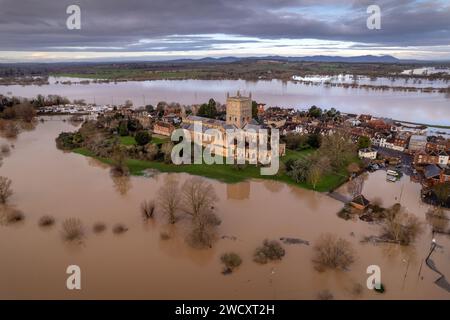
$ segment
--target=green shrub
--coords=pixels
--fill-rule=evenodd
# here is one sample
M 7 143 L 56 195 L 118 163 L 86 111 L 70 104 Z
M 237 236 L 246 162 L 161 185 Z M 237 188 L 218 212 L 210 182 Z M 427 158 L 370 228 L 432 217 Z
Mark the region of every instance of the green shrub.
M 221 256 L 220 259 L 223 264 L 224 264 L 225 268 L 222 273 L 224 274 L 228 274 L 232 272 L 235 268 L 239 267 L 242 263 L 242 261 L 241 257 L 237 254 L 233 252 L 229 252 L 231 253 L 226 253 Z
M 119 126 L 118 128 L 118 132 L 120 136 L 125 136 L 129 135 L 129 131 L 128 128 L 127 123 L 126 121 L 122 121 Z
M 57 148 L 64 150 L 71 150 L 76 148 L 81 147 L 81 145 L 84 140 L 81 134 L 77 132 L 63 132 L 59 134 L 60 135 L 56 138 L 56 142 Z
M 138 145 L 143 146 L 150 142 L 151 139 L 151 135 L 146 131 L 138 131 L 135 136 L 135 139 Z
M 285 255 L 285 251 L 278 241 L 274 240 L 270 241 L 266 239 L 265 241 L 264 239 L 263 245 L 255 250 L 254 257 L 254 261 L 261 264 L 265 264 L 271 261 L 277 260 L 281 260 L 284 255 Z

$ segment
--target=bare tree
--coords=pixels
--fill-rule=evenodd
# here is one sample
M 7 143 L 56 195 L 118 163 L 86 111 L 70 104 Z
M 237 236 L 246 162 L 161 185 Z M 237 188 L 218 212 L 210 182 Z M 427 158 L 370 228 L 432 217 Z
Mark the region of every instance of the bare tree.
M 141 204 L 141 212 L 144 219 L 149 219 L 153 218 L 154 214 L 155 206 L 155 202 L 154 200 L 150 200 L 146 201 L 144 200 Z
M 172 175 L 167 175 L 164 181 L 164 185 L 159 189 L 158 194 L 158 205 L 163 213 L 168 217 L 169 223 L 173 224 L 176 222 L 176 218 L 175 213 L 180 207 L 181 200 L 179 194 L 179 184 L 177 179 Z
M 187 179 L 182 188 L 182 196 L 183 208 L 185 212 L 192 216 L 192 231 L 189 238 L 191 244 L 197 247 L 206 247 L 211 246 L 215 233 L 215 229 L 221 222 L 214 212 L 214 207 L 218 198 L 212 185 L 202 178 L 198 177 L 194 177 Z
M 152 143 L 149 143 L 146 147 L 146 158 L 151 161 L 155 159 L 159 151 L 158 146 Z
M 393 242 L 399 243 L 403 245 L 407 245 L 414 241 L 415 237 L 420 233 L 421 229 L 421 225 L 417 217 L 404 211 L 400 204 L 396 204 L 390 208 L 386 210 L 385 214 L 385 218 L 383 226 L 383 233 L 382 237 L 387 240 Z
M 167 163 L 171 163 L 171 152 L 173 148 L 174 144 L 170 141 L 165 143 L 161 146 L 161 151 L 164 155 L 164 162 Z
M 352 196 L 352 199 L 361 194 L 364 184 L 364 177 L 361 175 L 354 178 L 347 183 L 347 189 L 348 193 Z
M 126 153 L 124 149 L 120 146 L 115 146 L 113 151 L 112 158 L 112 163 L 111 174 L 114 176 L 125 176 L 129 174 L 128 168 L 126 164 Z
M 7 138 L 15 138 L 19 134 L 20 130 L 16 122 L 9 120 L 11 121 L 7 121 L 4 125 L 4 130 L 3 128 L 4 134 L 4 136 Z
M 449 222 L 450 219 L 446 216 L 444 209 L 440 207 L 432 207 L 434 208 L 430 208 L 426 214 L 426 218 L 428 223 L 432 226 L 433 230 L 434 231 L 443 233 L 447 231 Z
M 317 270 L 322 271 L 327 268 L 334 269 L 345 269 L 354 262 L 354 251 L 350 244 L 347 240 L 340 238 L 333 234 L 328 233 L 322 234 L 314 247 L 315 255 L 313 259 Z
M 321 156 L 317 159 L 313 159 L 311 165 L 308 170 L 307 180 L 313 187 L 315 189 L 318 182 L 321 180 L 322 176 L 328 172 L 331 164 L 329 158 L 325 156 Z
M 30 122 L 34 119 L 36 115 L 36 111 L 34 107 L 29 103 L 25 102 L 18 105 L 14 106 L 15 114 L 16 112 L 16 117 L 25 121 L 26 122 Z
M 357 163 L 354 162 L 350 163 L 347 167 L 347 171 L 350 173 L 357 173 L 360 169 L 359 165 Z
M 184 210 L 189 214 L 195 219 L 202 213 L 207 212 L 214 208 L 215 203 L 217 202 L 218 198 L 212 185 L 204 179 L 199 177 L 193 177 L 186 180 L 182 187 L 182 197 Z
M 211 211 L 202 211 L 196 218 L 192 220 L 192 229 L 188 237 L 188 241 L 193 247 L 200 248 L 204 248 L 211 247 L 216 235 L 216 228 L 221 222 L 219 218 Z
M 349 135 L 345 133 L 339 132 L 330 135 L 326 135 L 322 138 L 322 142 L 319 150 L 321 154 L 327 155 L 332 164 L 337 168 L 339 168 L 353 157 L 356 153 L 356 146 L 351 140 Z
M 13 192 L 11 188 L 12 181 L 8 178 L 6 177 L 0 176 L 0 203 L 4 204 L 7 200 L 13 193 Z

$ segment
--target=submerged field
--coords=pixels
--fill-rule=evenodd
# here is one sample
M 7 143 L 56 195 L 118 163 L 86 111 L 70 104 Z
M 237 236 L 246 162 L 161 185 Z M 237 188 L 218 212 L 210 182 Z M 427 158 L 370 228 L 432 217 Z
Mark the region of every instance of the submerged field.
M 409 181 L 408 176 L 394 184 L 387 183 L 382 171 L 371 175 L 365 185 L 364 192 L 370 200 L 380 197 L 386 206 L 398 202 L 423 222 L 423 231 L 411 246 L 361 243 L 362 237 L 379 233 L 380 226 L 364 222 L 358 219 L 346 221 L 337 217 L 336 213 L 343 207 L 341 203 L 323 194 L 271 180 L 248 180 L 231 184 L 208 179 L 219 198 L 216 209 L 221 221 L 212 249 L 192 249 L 185 241 L 188 224 L 183 217 L 176 225 L 169 225 L 158 208 L 154 220 L 144 221 L 139 210 L 143 200 L 156 199 L 159 188 L 163 185 L 167 173 L 158 174 L 153 177 L 133 176 L 118 179 L 110 175 L 108 165 L 95 159 L 56 149 L 54 139 L 60 132 L 76 130 L 69 122 L 50 120 L 37 124 L 35 129 L 23 132 L 14 140 L 0 139 L 0 143 L 14 144 L 9 155 L 4 158 L 0 173 L 12 180 L 13 195 L 9 200 L 8 206 L 22 211 L 25 219 L 15 224 L 0 224 L 0 255 L 4 257 L 0 277 L 0 299 L 24 298 L 31 299 L 67 298 L 75 299 L 317 299 L 321 292 L 328 291 L 336 299 L 450 299 L 450 294 L 433 283 L 439 276 L 425 265 L 424 260 L 429 253 L 432 234 L 425 220 L 425 213 L 429 207 L 420 201 L 420 186 Z M 317 271 L 312 263 L 314 246 L 322 233 L 332 233 L 349 241 L 355 251 L 355 262 L 346 270 Z M 301 239 L 309 242 L 300 244 L 287 244 L 280 241 L 287 253 L 281 261 L 260 265 L 253 261 L 254 250 L 266 239 L 279 239 L 286 237 Z M 86 234 L 81 242 L 71 243 L 64 241 L 61 235 L 63 221 L 71 216 L 81 220 Z M 438 269 L 448 277 L 449 253 L 450 240 L 448 236 L 434 235 L 440 247 L 433 254 L 432 258 Z M 364 287 L 368 276 L 366 270 L 370 264 L 380 266 L 386 291 L 382 295 Z M 223 275 L 219 256 L 228 251 L 238 252 L 242 259 L 242 265 L 230 275 Z M 66 289 L 66 267 L 74 264 L 80 266 L 82 274 L 82 291 L 70 291 Z M 50 215 L 55 218 L 55 224 L 47 229 L 37 225 L 43 215 Z M 128 227 L 127 233 L 115 234 L 112 230 L 118 223 Z M 92 226 L 99 222 L 105 223 L 106 229 L 103 233 L 95 233 Z M 190 176 L 184 173 L 169 173 L 182 183 Z
M 280 172 L 276 175 L 261 175 L 260 171 L 260 167 L 253 165 L 245 165 L 245 167 L 238 169 L 234 165 L 220 164 L 199 164 L 179 165 L 169 164 L 158 161 L 150 161 L 131 159 L 127 159 L 126 163 L 132 175 L 142 175 L 146 169 L 155 169 L 161 172 L 182 172 L 194 175 L 198 175 L 228 183 L 235 183 L 244 181 L 250 179 L 263 179 L 277 181 L 308 189 L 323 192 L 332 190 L 344 183 L 348 178 L 348 173 L 344 167 L 339 173 L 332 173 L 324 175 L 314 189 L 311 184 L 304 182 L 297 183 L 284 172 Z M 309 148 L 308 150 L 298 151 L 287 150 L 286 156 L 281 157 L 280 161 L 285 162 L 290 158 L 295 159 L 307 156 L 315 151 Z M 73 152 L 86 156 L 95 158 L 100 161 L 107 164 L 112 164 L 111 159 L 96 157 L 90 150 L 83 148 L 76 148 Z M 122 143 L 126 145 L 130 143 L 130 138 L 122 139 Z

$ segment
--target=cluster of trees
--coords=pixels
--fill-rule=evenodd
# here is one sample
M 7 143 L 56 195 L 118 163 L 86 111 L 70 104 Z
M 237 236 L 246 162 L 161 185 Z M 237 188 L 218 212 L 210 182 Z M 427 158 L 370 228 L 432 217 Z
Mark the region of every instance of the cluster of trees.
M 437 183 L 434 187 L 433 185 L 432 191 L 436 199 L 437 204 L 441 206 L 443 206 L 450 207 L 450 182 L 446 182 L 438 184 Z
M 32 105 L 31 103 L 27 101 L 23 101 L 10 107 L 5 107 L 0 114 L 0 118 L 2 118 L 8 120 L 14 120 L 18 119 L 22 120 L 26 122 L 32 122 L 34 119 L 36 115 L 36 110 Z
M 42 107 L 57 105 L 70 104 L 70 100 L 68 98 L 57 95 L 52 95 L 44 96 L 39 94 L 36 98 L 30 100 L 30 104 L 31 103 L 33 107 L 38 108 L 44 108 Z M 84 100 L 74 100 L 74 103 L 85 104 Z
M 39 95 L 35 98 L 31 99 L 24 99 L 16 97 L 9 97 L 0 95 L 0 118 L 12 120 L 18 119 L 22 120 L 26 122 L 31 122 L 35 118 L 37 109 L 42 108 L 48 106 L 62 104 L 69 104 L 70 102 L 67 98 L 56 95 L 49 95 L 47 96 Z
M 284 142 L 286 143 L 286 147 L 291 150 L 297 150 L 299 151 L 310 148 L 314 148 L 315 149 L 320 147 L 320 136 L 317 134 L 310 134 L 304 135 L 293 133 L 288 133 L 284 138 Z
M 143 130 L 143 127 L 138 120 L 131 118 L 122 118 L 119 122 L 117 128 L 111 128 L 115 131 L 116 129 L 118 133 L 121 136 L 125 136 L 132 135 L 132 136 L 139 131 Z
M 215 236 L 215 229 L 221 222 L 214 212 L 216 202 L 218 198 L 211 184 L 199 177 L 194 177 L 187 179 L 181 187 L 175 176 L 171 175 L 167 175 L 163 185 L 158 192 L 158 197 L 157 204 L 160 211 L 166 216 L 169 223 L 174 224 L 178 221 L 181 213 L 190 217 L 191 223 L 191 230 L 187 239 L 192 246 L 202 248 L 211 246 Z
M 321 272 L 327 269 L 337 269 L 346 270 L 355 260 L 355 252 L 349 241 L 330 233 L 325 233 L 320 236 L 313 248 L 314 252 L 313 262 L 315 266 L 315 269 Z
M 328 110 L 324 110 L 314 105 L 312 105 L 304 115 L 309 117 L 311 118 L 330 119 L 334 119 L 340 116 L 340 111 L 339 111 L 334 108 L 332 108 Z
M 0 95 L 0 112 L 3 112 L 7 108 L 12 107 L 16 105 L 23 104 L 28 104 L 37 109 L 48 106 L 63 104 L 69 104 L 70 100 L 65 97 L 62 97 L 58 95 L 52 95 L 44 96 L 39 94 L 34 98 L 30 99 L 26 99 L 15 97 L 9 97 Z
M 358 139 L 358 149 L 369 148 L 371 145 L 371 141 L 369 137 L 364 136 L 360 136 Z
M 320 148 L 315 152 L 308 156 L 302 157 L 296 160 L 290 159 L 285 163 L 287 174 L 294 179 L 297 183 L 306 182 L 312 185 L 314 190 L 323 176 L 330 173 L 341 174 L 343 167 L 351 162 L 356 154 L 356 149 L 349 136 L 343 133 L 335 133 L 335 134 L 324 136 L 321 140 Z
M 208 118 L 215 118 L 217 115 L 218 114 L 217 109 L 217 104 L 214 99 L 211 98 L 208 102 L 209 103 L 205 103 L 200 106 L 197 112 L 197 115 L 200 116 Z

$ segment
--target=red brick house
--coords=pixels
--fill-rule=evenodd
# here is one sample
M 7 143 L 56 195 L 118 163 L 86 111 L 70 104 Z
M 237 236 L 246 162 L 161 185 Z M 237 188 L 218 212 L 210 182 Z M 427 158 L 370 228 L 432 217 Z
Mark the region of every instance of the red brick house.
M 175 128 L 173 125 L 168 123 L 159 121 L 155 123 L 153 129 L 153 133 L 162 135 L 166 136 L 170 136 L 174 130 Z

